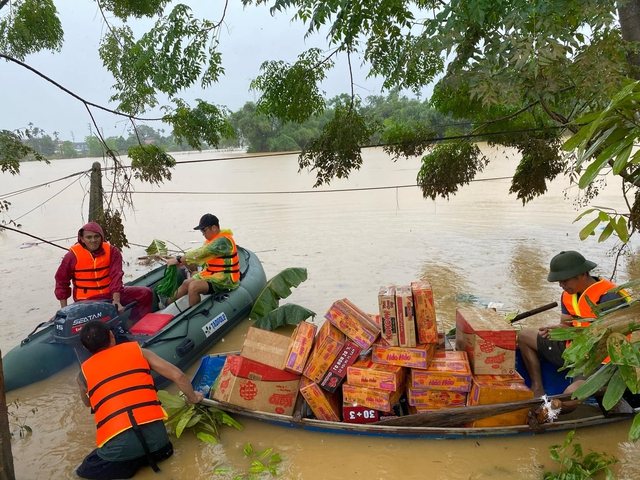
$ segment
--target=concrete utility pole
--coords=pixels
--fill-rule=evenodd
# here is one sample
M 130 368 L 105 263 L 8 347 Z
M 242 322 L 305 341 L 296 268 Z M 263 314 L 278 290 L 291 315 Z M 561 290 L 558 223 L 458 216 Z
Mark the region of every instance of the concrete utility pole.
M 93 162 L 92 168 L 90 186 L 89 211 L 89 215 L 88 217 L 89 221 L 95 221 L 103 216 L 103 200 L 102 179 L 100 162 Z
M 8 412 L 4 387 L 4 379 L 2 365 L 2 356 L 0 351 L 0 480 L 16 480 L 11 449 L 11 436 L 9 427 Z

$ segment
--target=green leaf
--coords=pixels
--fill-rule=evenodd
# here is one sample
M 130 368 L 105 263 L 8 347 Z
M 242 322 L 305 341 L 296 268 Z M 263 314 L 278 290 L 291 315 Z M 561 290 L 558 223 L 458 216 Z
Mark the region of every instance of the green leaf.
M 625 168 L 630 155 L 632 150 L 634 146 L 632 142 L 624 148 L 617 156 L 613 166 L 613 173 L 618 176 Z
M 590 208 L 583 212 L 577 217 L 574 219 L 572 223 L 574 223 L 578 221 L 586 215 L 587 215 L 597 210 L 596 208 Z
M 184 429 L 187 425 L 191 419 L 194 413 L 195 408 L 192 405 L 180 418 L 180 419 L 176 428 L 176 437 L 180 437 Z
M 588 237 L 593 234 L 595 229 L 601 222 L 600 218 L 599 217 L 593 220 L 582 229 L 579 234 L 580 239 L 584 241 Z
M 626 219 L 620 215 L 617 220 L 613 219 L 611 221 L 612 226 L 621 241 L 625 243 L 629 241 L 629 236 Z
M 288 325 L 296 325 L 307 319 L 316 315 L 314 312 L 296 304 L 286 304 L 277 308 L 258 320 L 252 325 L 255 327 L 270 331 L 274 330 L 281 326 Z
M 625 382 L 620 372 L 617 369 L 616 371 L 610 380 L 604 395 L 603 400 L 603 405 L 606 410 L 610 410 L 614 406 L 615 406 L 622 397 L 627 387 Z
M 273 450 L 273 448 L 269 448 L 261 452 L 256 453 L 256 456 L 261 460 L 263 459 L 270 454 Z
M 263 463 L 257 460 L 253 460 L 255 461 L 252 461 L 252 466 L 247 470 L 251 473 L 261 473 L 267 470 L 269 468 L 263 464 Z
M 166 255 L 168 252 L 166 245 L 164 241 L 158 239 L 154 239 L 151 243 L 145 250 L 148 255 L 152 255 L 159 254 Z
M 615 219 L 611 219 L 611 220 L 606 226 L 603 230 L 599 238 L 598 239 L 598 243 L 600 243 L 606 241 L 611 235 L 614 231 L 614 229 L 611 223 L 615 223 Z
M 634 347 L 632 343 L 628 340 L 626 336 L 616 332 L 614 332 L 607 338 L 607 350 L 612 363 L 619 365 L 624 365 L 640 367 L 640 356 L 638 352 Z
M 243 426 L 237 421 L 230 416 L 225 412 L 224 411 L 220 411 L 220 418 L 222 423 L 228 426 L 230 426 L 238 430 L 243 430 Z
M 206 443 L 213 444 L 217 444 L 218 440 L 212 435 L 203 432 L 199 432 L 198 434 L 197 432 L 197 438 Z
M 250 457 L 253 452 L 253 448 L 251 443 L 247 443 L 243 449 L 245 457 Z
M 635 442 L 636 441 L 640 438 L 640 413 L 635 416 L 630 429 L 629 434 L 629 439 Z
M 162 404 L 165 409 L 170 408 L 177 409 L 185 407 L 187 404 L 183 397 L 176 395 L 170 395 L 167 391 L 163 390 L 159 390 L 157 393 L 158 397 Z
M 275 463 L 280 463 L 282 460 L 280 454 L 276 453 L 270 457 L 269 462 L 270 463 L 274 464 Z
M 582 400 L 591 396 L 603 387 L 610 379 L 615 372 L 615 367 L 612 363 L 608 363 L 601 368 L 595 373 L 587 378 L 583 384 L 573 393 L 572 398 Z
M 278 307 L 280 299 L 288 297 L 291 293 L 291 287 L 297 287 L 307 279 L 307 272 L 306 268 L 287 268 L 279 273 L 267 282 L 265 287 L 256 300 L 250 313 L 249 317 L 256 320 L 262 318 L 270 312 Z

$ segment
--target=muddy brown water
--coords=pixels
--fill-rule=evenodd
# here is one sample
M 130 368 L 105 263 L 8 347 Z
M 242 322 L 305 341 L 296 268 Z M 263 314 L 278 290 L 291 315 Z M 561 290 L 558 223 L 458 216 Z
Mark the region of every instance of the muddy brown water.
M 548 194 L 525 207 L 509 193 L 509 180 L 488 180 L 465 186 L 451 200 L 424 200 L 418 187 L 347 192 L 249 195 L 256 192 L 311 191 L 315 176 L 298 170 L 295 155 L 180 165 L 175 169 L 173 180 L 158 188 L 136 184 L 135 209 L 127 214 L 126 225 L 129 241 L 146 246 L 156 237 L 189 249 L 201 244 L 203 236 L 191 229 L 203 213 L 210 212 L 219 216 L 223 228 L 232 228 L 238 243 L 258 253 L 268 277 L 292 266 L 307 267 L 309 277 L 288 300 L 318 312 L 317 322 L 335 299 L 347 297 L 366 311 L 375 312 L 379 285 L 429 279 L 433 286 L 438 318 L 448 330 L 454 323 L 455 309 L 469 300 L 503 302 L 505 311 L 527 310 L 559 299 L 559 286 L 545 282 L 549 259 L 562 249 L 577 249 L 599 264 L 598 272 L 609 275 L 614 261 L 608 254 L 613 242 L 580 241 L 577 234 L 585 222 L 571 223 L 579 212 L 574 204 L 580 192 L 564 178 L 552 182 Z M 543 470 L 554 468 L 547 446 L 563 442 L 564 434 L 479 439 L 413 440 L 347 436 L 302 432 L 243 419 L 244 431 L 223 428 L 220 445 L 205 445 L 189 434 L 174 440 L 175 455 L 161 465 L 162 473 L 156 476 L 148 467 L 138 472 L 137 479 L 189 479 L 226 478 L 211 475 L 214 461 L 245 473 L 250 465 L 242 454 L 244 445 L 251 442 L 256 449 L 272 448 L 283 456 L 282 479 L 484 479 L 541 478 Z M 73 471 L 93 446 L 94 430 L 91 416 L 78 397 L 74 366 L 43 382 L 9 393 L 8 400 L 20 399 L 19 414 L 36 407 L 38 411 L 27 420 L 34 434 L 12 443 L 17 479 L 77 478 Z M 34 241 L 7 231 L 0 234 L 0 347 L 4 353 L 16 345 L 40 322 L 52 316 L 58 304 L 53 295 L 53 276 L 64 251 L 48 245 L 29 246 L 22 243 Z M 18 218 L 23 230 L 70 247 L 75 233 L 86 217 L 88 178 L 84 177 L 51 199 L 75 179 L 66 180 L 10 198 L 13 218 Z M 416 159 L 394 163 L 380 150 L 366 150 L 362 169 L 322 190 L 414 184 L 420 161 Z M 584 451 L 605 451 L 622 459 L 616 471 L 620 478 L 640 479 L 640 449 L 626 440 L 630 421 L 576 432 Z M 19 177 L 0 173 L 0 195 L 90 168 L 93 159 L 56 160 L 49 166 L 26 162 Z M 494 160 L 480 178 L 487 179 L 511 175 L 516 165 L 511 153 L 482 147 Z M 136 264 L 136 258 L 144 254 L 143 248 L 135 246 L 124 251 L 127 279 L 142 274 L 146 268 Z M 239 349 L 248 324 L 247 320 L 211 352 Z M 640 268 L 632 257 L 621 261 L 616 281 L 640 277 Z M 594 204 L 622 207 L 616 186 L 608 186 Z M 523 326 L 534 326 L 557 321 L 558 309 L 522 321 Z M 216 152 L 177 155 L 178 161 L 238 155 Z M 168 194 L 172 192 L 214 192 L 208 195 Z M 186 374 L 195 373 L 195 364 Z

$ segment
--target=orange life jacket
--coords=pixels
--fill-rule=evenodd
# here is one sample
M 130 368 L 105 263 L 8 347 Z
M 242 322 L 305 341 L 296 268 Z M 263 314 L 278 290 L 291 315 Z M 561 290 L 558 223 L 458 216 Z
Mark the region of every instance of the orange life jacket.
M 217 273 L 226 273 L 231 274 L 231 278 L 234 283 L 240 280 L 240 269 L 239 258 L 237 252 L 237 247 L 231 235 L 227 233 L 220 233 L 207 241 L 206 244 L 209 244 L 220 237 L 228 238 L 232 245 L 232 253 L 229 255 L 214 257 L 207 261 L 206 266 L 207 268 L 201 272 L 201 276 L 204 278 L 211 276 Z M 226 261 L 230 259 L 230 263 Z
M 593 304 L 597 304 L 600 298 L 608 291 L 616 287 L 615 284 L 607 280 L 600 279 L 591 285 L 579 296 L 576 294 L 569 294 L 563 291 L 562 302 L 570 315 L 581 318 L 572 321 L 573 327 L 588 327 L 592 321 L 581 321 L 581 319 L 590 318 L 597 318 L 586 301 L 587 296 Z M 630 298 L 629 294 L 625 290 L 620 290 L 621 298 L 628 302 Z
M 608 291 L 616 287 L 615 284 L 607 280 L 600 279 L 591 285 L 579 296 L 576 294 L 569 294 L 563 291 L 562 302 L 569 314 L 580 318 L 572 320 L 572 327 L 587 327 L 593 322 L 590 320 L 582 320 L 588 318 L 597 318 L 586 301 L 587 296 L 593 304 L 597 304 L 600 298 Z M 620 290 L 621 300 L 628 302 L 630 301 L 630 295 L 624 290 Z M 611 359 L 607 356 L 602 363 L 606 365 Z M 572 342 L 568 340 L 565 344 L 567 348 Z M 629 340 L 631 335 L 628 335 Z
M 74 297 L 77 300 L 87 299 L 94 296 L 105 293 L 109 293 L 110 279 L 110 262 L 111 246 L 107 241 L 102 243 L 105 254 L 94 257 L 92 253 L 78 243 L 69 248 L 73 252 L 77 259 L 73 274 L 72 281 L 75 290 Z
M 93 355 L 83 363 L 81 368 L 87 383 L 87 390 L 97 429 L 96 444 L 101 448 L 106 442 L 120 433 L 135 426 L 168 418 L 158 399 L 150 371 L 149 364 L 143 356 L 139 345 L 135 342 L 127 342 L 109 348 Z

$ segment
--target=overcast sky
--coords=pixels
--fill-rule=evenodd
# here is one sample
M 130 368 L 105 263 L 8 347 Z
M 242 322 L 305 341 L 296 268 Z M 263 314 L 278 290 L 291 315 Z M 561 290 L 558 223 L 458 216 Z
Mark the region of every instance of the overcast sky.
M 265 6 L 243 8 L 240 0 L 230 0 L 220 38 L 220 48 L 226 73 L 220 82 L 203 91 L 199 86 L 182 95 L 189 103 L 198 98 L 236 110 L 248 101 L 257 99 L 254 92 L 249 91 L 249 83 L 258 75 L 261 63 L 267 60 L 295 61 L 299 53 L 311 47 L 328 48 L 323 34 L 317 34 L 305 40 L 306 28 L 300 22 L 290 23 L 292 12 L 272 17 Z M 42 52 L 27 58 L 25 62 L 89 101 L 112 108 L 115 104 L 109 104 L 113 79 L 105 70 L 98 55 L 98 47 L 104 26 L 96 5 L 92 0 L 55 0 L 66 36 L 61 53 Z M 0 61 L 0 129 L 25 128 L 30 121 L 50 134 L 58 130 L 61 139 L 70 141 L 72 131 L 76 141 L 82 141 L 89 132 L 90 117 L 82 104 L 26 69 L 14 64 Z M 337 59 L 336 66 L 322 86 L 327 98 L 350 91 L 348 66 L 344 55 Z M 357 59 L 354 63 L 354 80 L 357 85 L 356 93 L 363 97 L 381 94 L 381 79 L 366 79 L 366 69 L 360 67 L 361 60 Z M 106 136 L 127 135 L 128 124 L 120 118 L 94 109 L 96 118 Z M 188 1 L 197 17 L 205 16 L 216 23 L 221 16 L 223 1 Z M 130 24 L 138 34 L 150 26 L 151 21 L 134 21 Z M 162 123 L 148 123 L 155 128 L 163 128 Z M 158 111 L 144 116 L 158 116 Z

